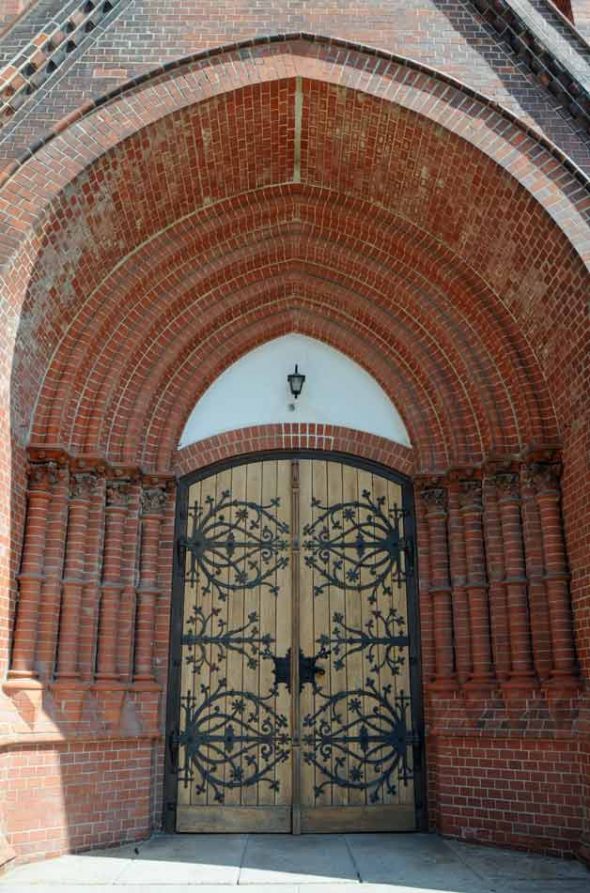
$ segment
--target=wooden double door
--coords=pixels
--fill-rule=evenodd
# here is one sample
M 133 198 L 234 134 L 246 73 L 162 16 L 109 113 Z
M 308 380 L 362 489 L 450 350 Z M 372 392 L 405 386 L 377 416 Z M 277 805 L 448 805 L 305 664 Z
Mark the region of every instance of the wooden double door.
M 180 484 L 176 539 L 177 557 L 168 720 L 167 827 L 181 832 L 216 831 L 305 832 L 412 830 L 422 825 L 422 772 L 411 494 L 401 478 L 336 458 L 276 455 L 250 460 L 186 479 Z

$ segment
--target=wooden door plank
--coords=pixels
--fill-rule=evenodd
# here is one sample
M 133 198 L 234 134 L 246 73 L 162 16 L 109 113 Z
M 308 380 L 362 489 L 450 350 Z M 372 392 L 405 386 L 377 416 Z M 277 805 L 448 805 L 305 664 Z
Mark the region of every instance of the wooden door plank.
M 292 585 L 293 557 L 289 547 L 284 555 L 288 560 L 278 567 L 275 578 L 276 594 L 273 598 L 275 642 L 272 647 L 273 655 L 280 657 L 285 656 L 291 646 L 292 612 Z M 279 518 L 288 528 L 284 534 L 286 541 L 290 544 L 293 532 L 293 524 L 291 494 L 291 460 L 278 460 L 277 465 L 277 473 L 276 496 L 279 501 L 277 512 Z M 292 764 L 293 760 L 292 745 L 289 745 L 290 759 L 277 763 L 275 777 L 278 787 L 275 796 L 276 805 L 291 808 L 293 794 Z M 288 718 L 289 724 L 285 731 L 292 740 L 293 730 L 291 711 L 292 697 L 286 685 L 278 685 L 275 700 L 275 709 L 277 713 Z M 269 685 L 275 685 L 274 660 L 268 660 L 266 664 L 266 677 Z
M 233 577 L 228 566 L 226 577 L 226 585 L 228 585 L 228 594 L 226 600 L 220 604 L 219 608 L 225 616 L 224 631 L 233 637 L 236 630 L 243 630 L 243 635 L 248 637 L 252 624 L 248 624 L 248 619 L 244 603 L 244 590 L 241 588 L 229 591 L 229 585 Z M 218 662 L 220 676 L 226 678 L 228 690 L 244 691 L 244 664 L 248 659 L 250 650 L 246 644 L 241 651 L 226 647 L 224 659 Z M 227 484 L 231 494 L 231 501 L 241 503 L 247 498 L 246 466 L 239 465 L 230 470 L 231 477 Z M 229 766 L 226 762 L 224 775 L 225 781 L 228 786 L 225 792 L 224 806 L 236 806 L 241 804 L 243 790 L 240 786 L 231 787 L 231 779 L 229 775 Z M 239 523 L 239 506 L 231 505 L 228 514 L 232 527 Z M 225 698 L 225 713 L 231 710 L 231 701 Z M 239 762 L 239 770 L 243 773 L 246 769 L 243 758 Z
M 404 620 L 403 632 L 408 634 L 408 591 L 407 582 L 398 582 L 394 580 L 392 584 L 392 608 Z M 395 677 L 395 696 L 411 695 L 410 676 L 410 658 L 408 645 L 403 651 L 404 662 L 399 668 L 399 672 Z M 413 780 L 409 780 L 407 784 L 400 780 L 398 784 L 398 802 L 402 805 L 409 807 L 413 806 L 415 799 L 415 793 Z M 401 487 L 396 482 L 388 481 L 388 503 L 391 508 L 397 508 L 401 510 L 403 504 Z M 413 751 L 410 746 L 407 752 L 407 760 L 410 771 L 413 771 Z M 408 705 L 406 716 L 408 730 L 412 729 L 412 714 Z M 400 532 L 403 537 L 406 533 L 403 519 L 400 524 Z M 403 571 L 405 572 L 405 555 L 401 555 Z
M 195 656 L 194 649 L 182 647 L 180 654 L 180 692 L 181 698 L 194 694 L 194 664 L 187 660 Z M 185 581 L 184 588 L 183 621 L 182 626 L 183 633 L 190 628 L 188 621 L 196 607 L 198 598 L 197 581 L 193 583 Z M 194 785 L 189 784 L 187 780 L 178 780 L 177 787 L 177 802 L 179 807 L 189 805 L 192 801 Z M 189 488 L 187 505 L 190 513 L 201 503 L 201 484 L 199 480 Z M 179 719 L 179 733 L 185 732 L 185 712 L 181 709 Z M 184 562 L 185 577 L 188 576 L 191 563 L 189 553 L 187 549 Z M 177 761 L 180 768 L 184 763 L 184 748 L 180 747 Z
M 217 681 L 211 669 L 214 663 L 213 654 L 213 646 L 210 642 L 204 646 L 205 660 L 200 673 L 193 675 L 193 693 L 196 704 L 200 705 L 207 695 L 202 690 L 203 685 L 206 691 L 212 692 L 217 685 Z M 200 606 L 204 617 L 210 616 L 217 601 L 217 594 L 215 587 L 211 585 L 204 572 L 198 571 L 197 590 L 197 602 Z M 216 501 L 217 493 L 217 475 L 204 479 L 201 483 L 200 505 L 204 518 L 209 516 Z M 192 805 L 215 804 L 215 789 L 201 777 L 197 777 L 193 783 Z M 212 759 L 216 759 L 216 754 L 211 752 L 211 746 L 203 748 L 203 758 L 208 762 Z M 204 724 L 205 731 L 209 734 L 212 730 L 212 720 L 208 719 Z M 204 787 L 202 797 L 196 790 L 198 784 Z
M 246 495 L 247 501 L 259 505 L 263 505 L 262 492 L 262 462 L 253 462 L 246 465 L 247 483 Z M 256 696 L 260 695 L 260 668 L 258 664 L 250 667 L 246 661 L 243 670 L 243 691 L 252 693 Z M 261 600 L 260 585 L 254 589 L 244 589 L 244 613 L 246 617 L 251 614 L 255 614 L 260 618 Z M 258 806 L 259 785 L 243 787 L 241 794 L 241 806 Z M 260 732 L 260 714 L 253 724 Z M 244 556 L 242 571 L 247 574 L 247 560 Z M 252 755 L 259 759 L 260 755 L 257 751 Z M 261 560 L 259 555 L 256 560 Z
M 299 604 L 300 608 L 299 627 L 299 642 L 293 641 L 293 647 L 301 649 L 304 654 L 315 654 L 314 617 L 315 602 L 314 591 L 314 575 L 312 567 L 306 560 L 305 544 L 307 537 L 306 530 L 313 521 L 313 476 L 314 462 L 306 459 L 299 462 L 299 537 L 301 545 L 299 556 Z M 310 731 L 304 724 L 304 717 L 313 713 L 314 706 L 312 688 L 307 684 L 299 694 L 300 727 L 295 731 L 301 743 L 301 759 L 298 763 L 299 770 L 300 804 L 313 806 L 314 769 L 305 761 L 305 753 L 314 747 L 305 740 Z
M 346 686 L 349 691 L 363 685 L 367 674 L 367 666 L 364 653 L 357 648 L 344 645 L 341 649 L 339 656 L 343 663 L 343 672 L 345 676 Z M 349 631 L 362 630 L 363 616 L 362 596 L 354 586 L 348 586 L 345 590 L 345 607 L 343 623 L 337 625 L 343 637 L 352 635 Z M 346 464 L 343 468 L 343 502 L 350 503 L 357 503 L 359 495 L 358 468 Z M 352 806 L 360 806 L 366 804 L 366 796 L 364 791 L 353 787 L 348 789 L 348 803 Z M 347 773 L 349 777 L 353 767 L 361 760 L 361 752 L 358 744 L 351 744 L 347 762 Z M 359 516 L 358 508 L 351 509 L 352 516 L 357 524 Z M 347 704 L 347 722 L 350 717 Z
M 413 806 L 388 805 L 374 806 L 350 806 L 344 807 L 319 807 L 311 809 L 305 807 L 302 811 L 302 829 L 304 833 L 350 833 L 383 832 L 406 832 L 415 830 L 415 812 Z
M 318 620 L 319 624 L 315 630 L 316 644 L 323 634 L 330 639 L 336 616 L 345 616 L 346 596 L 346 589 L 337 585 L 330 585 L 322 598 L 326 601 L 326 611 Z M 337 505 L 343 502 L 343 466 L 336 462 L 326 462 L 326 505 Z M 332 651 L 322 663 L 326 669 L 326 676 L 322 678 L 329 683 L 328 690 L 333 695 L 347 690 L 347 678 L 346 665 L 340 670 L 336 669 L 338 662 L 336 654 Z M 345 806 L 348 801 L 348 789 L 338 784 L 332 784 L 331 789 L 330 804 L 334 806 Z M 346 723 L 348 719 L 348 699 L 344 699 L 339 708 Z M 341 755 L 335 753 L 330 768 L 335 769 L 334 760 Z M 332 537 L 338 533 L 332 525 L 330 533 Z M 335 571 L 333 560 L 330 570 Z
M 289 806 L 257 807 L 225 806 L 208 806 L 196 808 L 179 807 L 178 811 L 177 830 L 182 833 L 289 833 L 291 829 L 291 810 Z

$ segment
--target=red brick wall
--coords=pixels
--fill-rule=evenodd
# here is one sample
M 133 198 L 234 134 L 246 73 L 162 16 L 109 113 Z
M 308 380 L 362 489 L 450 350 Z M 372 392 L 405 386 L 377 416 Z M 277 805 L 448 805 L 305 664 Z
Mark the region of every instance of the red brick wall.
M 22 858 L 42 858 L 66 851 L 99 846 L 107 846 L 147 836 L 152 828 L 152 799 L 154 795 L 154 753 L 151 741 L 112 741 L 33 745 L 13 753 L 0 755 L 0 779 L 2 786 L 6 826 L 10 829 L 10 842 Z
M 571 737 L 563 740 L 542 740 L 498 737 L 487 740 L 466 737 L 453 740 L 434 739 L 430 757 L 435 760 L 437 779 L 436 791 L 439 820 L 438 828 L 442 833 L 468 840 L 526 849 L 542 847 L 545 852 L 560 855 L 576 849 L 582 829 L 583 794 L 580 788 L 581 766 L 577 740 Z
M 12 25 L 19 15 L 20 15 L 29 7 L 33 5 L 34 0 L 2 0 L 0 7 L 0 36 Z
M 448 74 L 518 115 L 525 123 L 550 138 L 581 166 L 590 169 L 587 136 L 577 122 L 562 115 L 562 101 L 554 96 L 526 69 L 507 43 L 500 40 L 491 22 L 483 19 L 474 3 L 461 0 L 392 0 L 385 2 L 337 0 L 328 6 L 319 0 L 288 0 L 253 3 L 248 0 L 233 0 L 230 14 L 218 0 L 202 0 L 198 5 L 186 4 L 179 12 L 176 0 L 144 0 L 139 8 L 125 0 L 119 0 L 107 28 L 96 29 L 86 40 L 83 53 L 74 55 L 60 71 L 59 86 L 45 85 L 40 89 L 34 113 L 19 111 L 4 132 L 0 158 L 6 162 L 15 157 L 90 98 L 95 99 L 121 84 L 190 54 L 253 38 L 302 32 L 353 41 L 407 57 Z
M 528 585 L 555 622 L 532 634 L 537 645 L 552 640 L 549 664 L 532 655 L 514 694 L 496 648 L 493 687 L 485 673 L 475 680 L 470 648 L 502 633 L 469 631 L 453 611 L 468 590 L 509 587 L 504 576 L 465 580 L 459 547 L 482 538 L 472 517 L 462 541 L 461 501 L 483 477 L 489 487 L 513 485 L 518 506 L 531 467 L 564 465 L 563 501 L 579 658 L 587 676 L 590 657 L 588 412 L 587 195 L 558 152 L 483 99 L 419 68 L 336 44 L 292 41 L 199 60 L 81 118 L 6 179 L 2 251 L 9 341 L 3 362 L 11 397 L 0 422 L 22 448 L 4 456 L 4 479 L 16 484 L 6 512 L 12 570 L 5 573 L 3 629 L 11 626 L 8 592 L 13 589 L 25 513 L 25 443 L 32 463 L 12 672 L 2 704 L 5 734 L 17 761 L 31 756 L 30 732 L 50 738 L 57 728 L 75 752 L 92 735 L 102 755 L 118 751 L 121 736 L 144 755 L 161 736 L 167 649 L 173 506 L 165 486 L 174 473 L 192 464 L 265 445 L 330 445 L 408 468 L 429 495 L 430 517 L 420 522 L 420 566 L 423 585 L 423 654 L 430 740 L 431 812 L 436 826 L 450 833 L 506 842 L 506 808 L 490 772 L 513 767 L 518 774 L 511 829 L 514 844 L 571 853 L 579 846 L 585 807 L 580 799 L 550 844 L 545 830 L 562 815 L 529 777 L 538 748 L 548 784 L 561 763 L 582 788 L 581 763 L 566 757 L 587 745 L 575 713 L 583 707 L 572 667 L 558 666 L 571 620 L 564 568 L 554 569 L 560 547 L 559 483 L 550 484 L 555 513 L 541 524 L 533 495 L 533 529 L 519 530 L 520 507 L 504 524 L 486 516 L 491 552 L 525 559 Z M 194 402 L 215 377 L 244 352 L 285 331 L 300 331 L 330 342 L 368 368 L 400 408 L 414 444 L 411 454 L 341 431 L 252 431 L 219 439 L 177 457 L 176 442 Z M 104 842 L 103 834 L 142 835 L 158 813 L 160 752 L 152 775 L 130 755 L 128 766 L 139 794 L 138 815 L 128 816 L 125 797 L 105 828 L 100 806 L 116 781 L 105 765 L 96 814 L 74 796 L 61 811 L 44 852 Z M 482 760 L 470 799 L 460 820 L 446 787 L 449 753 Z M 528 624 L 536 620 L 522 579 L 512 581 L 504 627 L 514 608 L 525 626 L 513 634 L 526 648 Z M 32 852 L 20 836 L 25 816 L 9 808 L 3 827 L 23 856 Z M 76 760 L 60 770 L 64 787 L 80 793 Z M 57 794 L 56 761 L 62 745 L 45 745 Z M 456 679 L 455 652 L 467 676 Z

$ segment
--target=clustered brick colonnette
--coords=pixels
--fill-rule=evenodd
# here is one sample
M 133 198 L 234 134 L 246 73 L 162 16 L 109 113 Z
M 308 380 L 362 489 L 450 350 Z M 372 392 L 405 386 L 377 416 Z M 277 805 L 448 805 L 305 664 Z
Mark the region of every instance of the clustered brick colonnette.
M 5 634 L 15 613 L 9 678 L 4 687 L 6 834 L 20 857 L 140 837 L 159 823 L 172 556 L 175 476 L 234 455 L 279 448 L 329 449 L 378 460 L 413 477 L 416 491 L 430 819 L 444 833 L 568 854 L 585 846 L 590 752 L 586 678 L 590 669 L 587 506 L 589 497 L 587 388 L 588 198 L 587 181 L 562 150 L 486 98 L 419 64 L 345 43 L 298 38 L 256 42 L 199 56 L 132 85 L 62 121 L 51 140 L 5 171 L 2 252 L 13 351 L 7 361 L 12 416 L 0 418 L 12 446 L 4 472 L 13 489 L 5 508 L 13 537 L 5 591 L 19 594 L 18 610 L 6 599 Z M 410 450 L 358 432 L 318 425 L 279 425 L 232 432 L 177 451 L 179 434 L 197 398 L 231 362 L 270 338 L 292 331 L 317 337 L 350 355 L 375 377 L 400 409 L 414 445 Z M 35 790 L 34 809 L 22 808 L 32 772 L 45 771 L 52 783 Z

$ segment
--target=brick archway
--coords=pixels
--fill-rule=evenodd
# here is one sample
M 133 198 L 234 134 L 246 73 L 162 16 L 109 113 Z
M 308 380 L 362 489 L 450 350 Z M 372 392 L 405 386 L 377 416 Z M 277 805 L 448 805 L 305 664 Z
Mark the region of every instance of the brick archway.
M 491 782 L 486 830 L 467 790 L 463 810 L 449 785 L 492 745 L 501 761 L 519 760 L 524 770 L 542 752 L 548 765 L 568 752 L 571 768 L 564 783 L 578 797 L 575 818 L 554 846 L 563 853 L 575 850 L 582 832 L 581 778 L 585 759 L 574 721 L 580 703 L 561 506 L 563 491 L 581 664 L 588 670 L 586 629 L 590 600 L 584 581 L 587 558 L 582 526 L 575 524 L 590 488 L 581 464 L 588 431 L 576 422 L 584 409 L 583 343 L 588 282 L 587 186 L 557 152 L 481 97 L 409 62 L 348 45 L 299 37 L 270 44 L 257 42 L 191 59 L 82 111 L 3 182 L 7 206 L 18 208 L 1 245 L 5 286 L 12 302 L 11 386 L 12 574 L 21 586 L 5 712 L 22 746 L 55 728 L 72 753 L 98 735 L 106 750 L 122 739 L 129 750 L 161 754 L 159 708 L 166 655 L 173 480 L 180 467 L 260 445 L 324 444 L 410 470 L 420 492 L 425 672 L 430 700 L 432 816 L 440 830 L 549 850 L 546 814 L 560 805 L 530 788 L 535 817 L 521 832 L 503 825 L 507 804 Z M 355 359 L 374 376 L 400 409 L 415 448 L 410 456 L 349 431 L 241 431 L 178 456 L 175 446 L 188 413 L 203 390 L 236 358 L 273 336 L 293 331 L 320 338 Z M 145 807 L 124 833 L 142 834 L 153 820 Z M 462 735 L 464 761 L 451 765 L 457 734 Z M 74 820 L 70 845 L 89 843 Z M 55 851 L 67 846 L 63 827 L 55 833 Z M 558 335 L 563 319 L 572 333 L 566 344 Z M 146 787 L 158 791 L 157 771 Z M 113 780 L 100 781 L 104 798 Z

